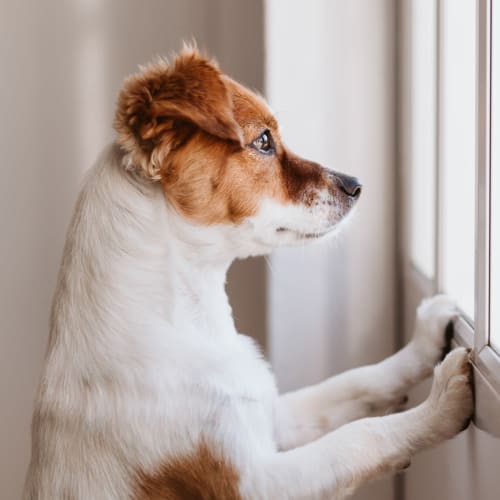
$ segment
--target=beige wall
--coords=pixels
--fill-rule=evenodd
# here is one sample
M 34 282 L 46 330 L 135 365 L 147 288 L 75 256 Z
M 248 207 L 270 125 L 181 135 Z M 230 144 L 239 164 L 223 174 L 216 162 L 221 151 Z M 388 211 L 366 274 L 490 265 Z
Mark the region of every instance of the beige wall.
M 332 374 L 354 366 L 380 360 L 393 351 L 395 330 L 394 248 L 395 240 L 394 190 L 395 184 L 394 141 L 395 86 L 394 27 L 394 2 L 390 0 L 317 0 L 313 2 L 298 0 L 269 0 L 266 4 L 267 94 L 281 124 L 285 140 L 297 153 L 340 171 L 359 176 L 364 186 L 357 211 L 349 226 L 333 244 L 281 250 L 272 255 L 269 276 L 269 338 L 271 358 L 281 389 L 289 389 L 316 382 Z M 357 499 L 392 499 L 392 479 L 370 486 L 357 495 Z
M 2 64 L 0 87 L 0 150 L 2 154 L 0 189 L 0 423 L 0 499 L 10 500 L 19 499 L 29 456 L 29 427 L 33 399 L 47 339 L 48 315 L 66 229 L 82 174 L 90 165 L 101 148 L 112 136 L 111 123 L 116 92 L 123 77 L 154 56 L 180 47 L 181 40 L 195 36 L 201 46 L 207 46 L 227 71 L 253 87 L 261 88 L 263 79 L 262 6 L 261 1 L 229 0 L 149 0 L 145 2 L 129 0 L 45 0 L 17 0 L 0 2 L 0 60 Z M 240 329 L 263 337 L 265 324 L 264 264 L 260 261 L 249 261 L 234 268 L 230 285 Z M 244 287 L 238 287 L 234 278 L 246 280 Z

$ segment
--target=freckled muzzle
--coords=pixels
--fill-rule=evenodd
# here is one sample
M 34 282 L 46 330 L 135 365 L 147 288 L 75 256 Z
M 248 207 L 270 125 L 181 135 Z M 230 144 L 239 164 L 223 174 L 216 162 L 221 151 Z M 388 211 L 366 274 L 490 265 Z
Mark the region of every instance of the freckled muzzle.
M 354 177 L 330 170 L 318 164 L 294 157 L 289 157 L 286 166 L 288 192 L 298 199 L 292 206 L 304 211 L 291 213 L 290 218 L 282 225 L 277 225 L 275 232 L 293 236 L 296 242 L 307 240 L 318 239 L 332 232 L 351 210 L 360 196 L 362 188 L 360 181 Z

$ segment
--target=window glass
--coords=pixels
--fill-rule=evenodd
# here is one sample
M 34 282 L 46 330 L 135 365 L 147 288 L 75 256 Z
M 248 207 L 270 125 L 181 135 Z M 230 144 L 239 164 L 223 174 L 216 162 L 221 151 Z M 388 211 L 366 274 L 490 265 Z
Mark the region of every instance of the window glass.
M 410 170 L 411 194 L 410 214 L 411 218 L 410 255 L 412 261 L 429 279 L 435 276 L 435 231 L 436 209 L 435 198 L 436 178 L 436 99 L 437 10 L 435 0 L 419 0 L 411 3 L 412 28 L 411 41 L 411 110 L 411 166 Z
M 492 210 L 491 223 L 491 251 L 490 255 L 491 263 L 491 314 L 490 343 L 500 354 L 500 87 L 500 4 L 492 1 L 492 102 L 491 160 L 491 206 Z
M 440 233 L 441 241 L 440 265 L 441 273 L 440 287 L 447 293 L 456 298 L 462 310 L 472 319 L 474 315 L 474 280 L 475 202 L 475 148 L 476 122 L 475 89 L 476 67 L 476 13 L 474 0 L 446 0 L 441 3 L 441 10 L 440 111 L 440 191 L 442 226 Z

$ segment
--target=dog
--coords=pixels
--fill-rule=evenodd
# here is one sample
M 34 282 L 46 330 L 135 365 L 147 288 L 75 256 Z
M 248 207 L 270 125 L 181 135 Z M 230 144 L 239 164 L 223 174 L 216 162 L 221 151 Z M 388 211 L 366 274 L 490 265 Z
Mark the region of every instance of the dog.
M 418 308 L 414 338 L 405 348 L 380 363 L 354 369 L 316 385 L 279 396 L 270 367 L 250 338 L 236 332 L 224 287 L 226 272 L 233 259 L 265 254 L 282 245 L 299 245 L 331 236 L 357 203 L 362 187 L 357 179 L 328 169 L 291 153 L 282 142 L 277 121 L 263 99 L 221 72 L 216 63 L 194 48 L 185 47 L 170 63 L 160 58 L 126 80 L 119 94 L 115 121 L 116 141 L 105 149 L 83 185 L 68 233 L 52 309 L 49 344 L 33 418 L 31 459 L 24 492 L 24 500 L 158 500 L 162 499 L 245 500 L 344 498 L 365 482 L 408 467 L 412 454 L 451 438 L 467 426 L 473 410 L 470 367 L 465 349 L 453 349 L 436 369 L 446 342 L 444 328 L 457 314 L 453 301 L 442 295 L 427 300 Z M 434 372 L 430 397 L 417 407 L 402 411 L 408 389 Z

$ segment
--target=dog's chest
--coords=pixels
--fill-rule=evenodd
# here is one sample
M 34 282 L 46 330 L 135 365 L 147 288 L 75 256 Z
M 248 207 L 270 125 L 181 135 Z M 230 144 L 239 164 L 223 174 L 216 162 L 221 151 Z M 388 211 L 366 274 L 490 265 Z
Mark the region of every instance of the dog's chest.
M 273 416 L 275 399 L 277 394 L 274 378 L 268 366 L 251 340 L 247 336 L 238 335 L 228 342 L 211 344 L 203 342 L 190 352 L 178 352 L 177 358 L 184 368 L 179 365 L 169 367 L 164 373 L 165 377 L 162 382 L 160 392 L 154 399 L 165 403 L 155 407 L 156 416 L 149 420 L 147 440 L 154 434 L 155 438 L 145 449 L 161 451 L 160 456 L 167 456 L 173 447 L 179 450 L 187 449 L 201 438 L 211 441 L 237 443 L 242 436 L 259 447 L 269 450 L 275 448 Z M 145 439 L 140 442 L 145 446 Z
M 222 348 L 214 352 L 210 349 L 206 350 L 193 374 L 194 397 L 199 396 L 206 401 L 200 403 L 205 407 L 211 407 L 217 413 L 219 418 L 226 418 L 227 414 L 235 413 L 231 418 L 234 422 L 235 415 L 243 426 L 246 421 L 251 425 L 256 425 L 258 421 L 265 427 L 272 426 L 272 413 L 277 391 L 274 377 L 267 362 L 263 358 L 251 339 L 243 335 L 239 335 Z
M 205 395 L 208 399 L 208 406 L 212 406 L 212 416 L 218 430 L 216 434 L 221 430 L 226 435 L 232 435 L 231 441 L 237 441 L 240 436 L 245 436 L 260 448 L 271 450 L 275 448 L 274 429 L 274 406 L 277 395 L 277 390 L 274 377 L 267 362 L 263 358 L 251 339 L 242 335 L 238 335 L 234 344 L 228 347 L 222 358 L 215 357 L 209 362 L 209 366 L 205 374 L 204 382 L 207 391 Z

